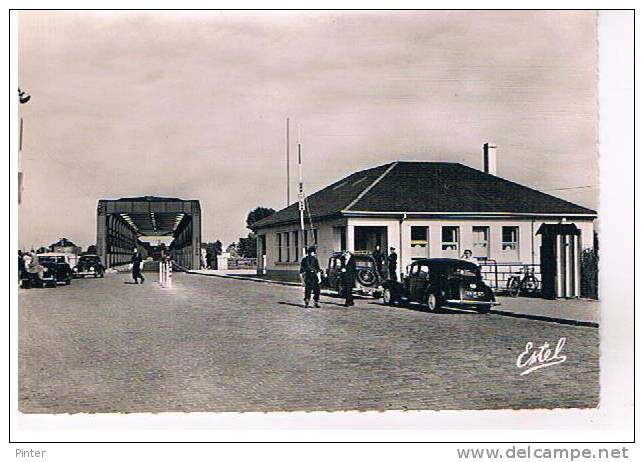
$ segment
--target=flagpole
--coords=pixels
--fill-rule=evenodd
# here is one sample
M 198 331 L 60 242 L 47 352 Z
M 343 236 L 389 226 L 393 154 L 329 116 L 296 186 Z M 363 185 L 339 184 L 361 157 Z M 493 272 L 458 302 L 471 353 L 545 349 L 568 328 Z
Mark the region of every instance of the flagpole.
M 288 207 L 290 204 L 290 119 L 288 116 L 286 119 L 286 172 L 287 194 L 287 199 L 286 206 Z

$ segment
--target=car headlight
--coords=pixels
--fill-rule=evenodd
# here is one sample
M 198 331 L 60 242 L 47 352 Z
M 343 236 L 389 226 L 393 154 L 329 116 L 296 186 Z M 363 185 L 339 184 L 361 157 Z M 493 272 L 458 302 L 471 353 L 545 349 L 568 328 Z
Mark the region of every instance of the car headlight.
M 94 267 L 92 267 L 94 266 L 90 267 L 90 271 L 94 271 Z
M 78 272 L 78 268 L 76 267 L 74 267 L 73 270 L 74 272 Z
M 46 272 L 48 272 L 49 269 L 46 267 L 44 267 L 43 271 Z

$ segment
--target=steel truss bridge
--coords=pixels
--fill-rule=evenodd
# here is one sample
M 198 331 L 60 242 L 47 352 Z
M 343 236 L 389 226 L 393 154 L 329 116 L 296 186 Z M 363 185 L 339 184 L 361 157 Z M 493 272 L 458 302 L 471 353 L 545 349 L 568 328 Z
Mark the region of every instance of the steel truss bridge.
M 149 196 L 124 198 L 114 200 L 99 200 L 97 210 L 97 252 L 107 267 L 119 266 L 130 262 L 134 248 L 138 248 L 143 256 L 147 256 L 147 246 L 139 239 L 143 236 L 152 237 L 157 236 L 172 237 L 173 240 L 169 247 L 170 254 L 175 262 L 188 269 L 198 269 L 200 265 L 201 225 L 201 214 L 199 201 Z

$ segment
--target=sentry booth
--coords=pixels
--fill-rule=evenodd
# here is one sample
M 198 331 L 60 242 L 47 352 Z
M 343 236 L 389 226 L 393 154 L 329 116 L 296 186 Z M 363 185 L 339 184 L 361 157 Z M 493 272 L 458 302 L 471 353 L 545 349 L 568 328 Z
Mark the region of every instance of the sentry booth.
M 541 254 L 542 292 L 543 298 L 551 299 L 560 298 L 574 298 L 580 296 L 581 248 L 580 237 L 581 231 L 574 223 L 560 223 L 558 224 L 542 224 L 536 233 L 542 235 Z

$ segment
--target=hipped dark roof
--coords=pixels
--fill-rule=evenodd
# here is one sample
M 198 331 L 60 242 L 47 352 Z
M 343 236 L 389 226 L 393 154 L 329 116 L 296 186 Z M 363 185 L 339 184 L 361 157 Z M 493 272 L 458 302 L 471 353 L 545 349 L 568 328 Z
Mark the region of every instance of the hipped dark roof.
M 395 213 L 425 213 L 429 212 L 450 214 L 467 213 L 493 213 L 585 215 L 596 215 L 595 211 L 499 177 L 457 163 L 437 162 L 393 162 L 353 174 L 309 196 L 307 204 L 313 220 L 326 217 L 339 216 L 344 212 Z M 257 229 L 299 221 L 299 206 L 295 203 L 255 223 L 252 229 Z

